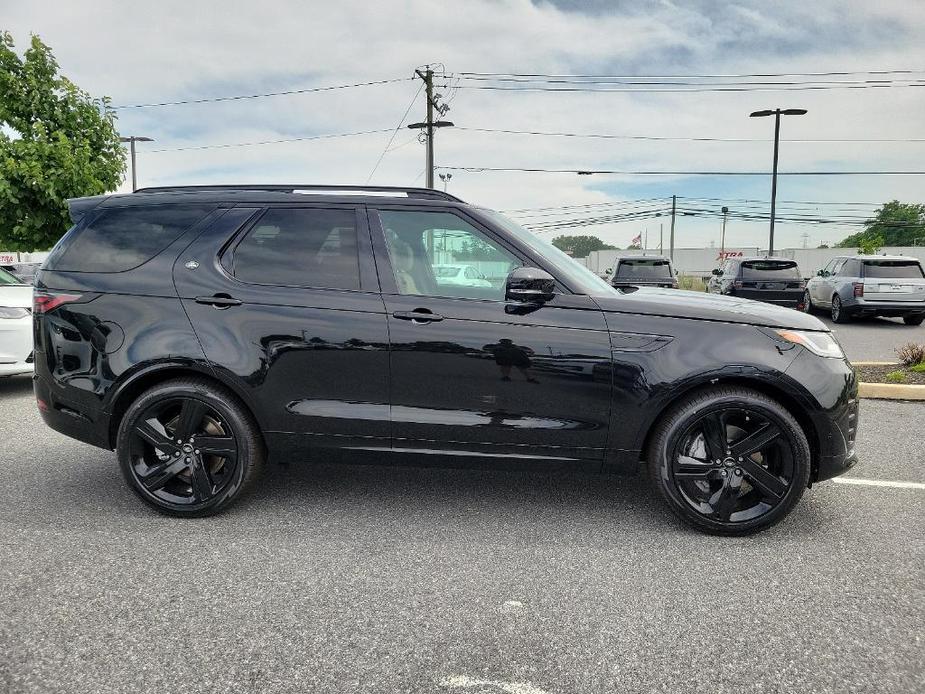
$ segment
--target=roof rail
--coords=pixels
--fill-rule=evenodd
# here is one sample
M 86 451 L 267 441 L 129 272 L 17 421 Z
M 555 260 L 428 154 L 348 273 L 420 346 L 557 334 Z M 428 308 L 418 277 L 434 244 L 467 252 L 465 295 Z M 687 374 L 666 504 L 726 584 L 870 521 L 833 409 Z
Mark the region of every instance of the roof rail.
M 233 184 L 231 185 L 198 185 L 147 187 L 137 189 L 135 193 L 170 192 L 180 192 L 263 191 L 297 193 L 320 193 L 329 192 L 333 194 L 340 192 L 346 192 L 352 194 L 370 193 L 375 194 L 405 194 L 408 198 L 437 199 L 455 202 L 463 202 L 462 200 L 446 192 L 427 188 L 392 186 L 323 185 L 312 184 L 308 185 L 262 184 Z

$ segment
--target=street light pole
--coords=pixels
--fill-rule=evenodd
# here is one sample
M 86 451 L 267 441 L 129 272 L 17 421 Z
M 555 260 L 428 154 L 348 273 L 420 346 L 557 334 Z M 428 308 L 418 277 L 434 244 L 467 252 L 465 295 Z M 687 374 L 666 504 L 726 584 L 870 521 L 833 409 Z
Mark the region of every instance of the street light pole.
M 725 247 L 725 238 L 726 224 L 728 211 L 728 207 L 724 206 L 721 209 L 723 214 L 723 218 L 721 238 L 721 259 L 724 259 Z
M 128 142 L 130 146 L 131 172 L 132 182 L 132 192 L 137 191 L 136 160 L 136 155 L 135 142 L 150 142 L 154 141 L 153 138 L 142 136 L 132 136 L 124 136 L 120 137 L 120 142 Z
M 780 132 L 780 115 L 806 115 L 807 109 L 782 109 L 778 108 L 773 110 L 764 110 L 752 112 L 749 117 L 763 117 L 775 115 L 775 129 L 773 155 L 771 204 L 769 242 L 768 256 L 773 256 L 774 252 L 774 237 L 776 206 L 776 198 L 778 167 L 779 144 Z

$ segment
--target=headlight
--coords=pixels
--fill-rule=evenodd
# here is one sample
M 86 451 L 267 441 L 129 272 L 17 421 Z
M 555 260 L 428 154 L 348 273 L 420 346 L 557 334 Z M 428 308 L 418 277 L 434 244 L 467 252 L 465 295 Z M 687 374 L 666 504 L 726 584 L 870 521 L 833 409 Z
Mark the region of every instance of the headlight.
M 831 333 L 780 329 L 774 331 L 779 337 L 785 340 L 802 346 L 808 349 L 818 356 L 830 358 L 844 358 L 844 354 L 838 342 Z
M 17 307 L 4 307 L 0 306 L 0 319 L 17 319 L 24 318 L 30 315 L 29 309 Z

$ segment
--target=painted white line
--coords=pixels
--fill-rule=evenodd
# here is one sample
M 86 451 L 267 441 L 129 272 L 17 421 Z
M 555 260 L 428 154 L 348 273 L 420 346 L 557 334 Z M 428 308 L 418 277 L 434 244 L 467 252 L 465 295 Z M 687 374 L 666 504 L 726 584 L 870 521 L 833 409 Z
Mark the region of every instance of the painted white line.
M 438 682 L 438 686 L 449 688 L 460 688 L 465 689 L 477 687 L 484 692 L 486 687 L 493 688 L 507 694 L 548 694 L 546 691 L 528 682 L 509 682 L 479 679 L 462 675 L 460 676 L 445 677 Z
M 925 483 L 897 481 L 879 480 L 837 477 L 832 481 L 842 484 L 860 485 L 871 486 L 900 488 L 917 489 L 925 490 Z

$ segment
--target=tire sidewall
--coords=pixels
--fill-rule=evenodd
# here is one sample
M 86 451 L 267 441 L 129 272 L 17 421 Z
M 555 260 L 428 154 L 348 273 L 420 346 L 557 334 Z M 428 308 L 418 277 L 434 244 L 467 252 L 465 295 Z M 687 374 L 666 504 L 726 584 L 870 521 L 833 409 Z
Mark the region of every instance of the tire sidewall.
M 809 482 L 811 470 L 811 454 L 809 444 L 802 429 L 789 412 L 776 402 L 758 393 L 736 389 L 725 394 L 706 394 L 686 400 L 665 416 L 649 450 L 650 471 L 653 481 L 674 513 L 682 519 L 700 529 L 715 534 L 734 535 L 755 532 L 771 526 L 786 516 L 802 495 Z M 790 485 L 784 497 L 775 508 L 756 518 L 742 522 L 721 522 L 702 515 L 689 506 L 671 476 L 670 471 L 671 460 L 669 456 L 676 446 L 678 438 L 694 420 L 701 416 L 705 409 L 733 407 L 749 408 L 777 425 L 788 438 L 792 447 L 794 472 Z
M 118 432 L 116 450 L 122 474 L 133 491 L 144 501 L 158 510 L 173 515 L 194 517 L 209 515 L 232 503 L 241 490 L 252 462 L 252 452 L 244 436 L 245 428 L 242 424 L 242 413 L 226 396 L 207 386 L 199 385 L 165 383 L 144 393 L 129 407 L 122 419 Z M 132 431 L 137 420 L 144 412 L 157 403 L 179 397 L 197 399 L 217 411 L 232 430 L 231 435 L 235 438 L 238 454 L 238 459 L 233 478 L 220 492 L 207 501 L 196 504 L 172 504 L 150 494 L 138 480 L 133 470 L 131 454 L 131 443 Z

